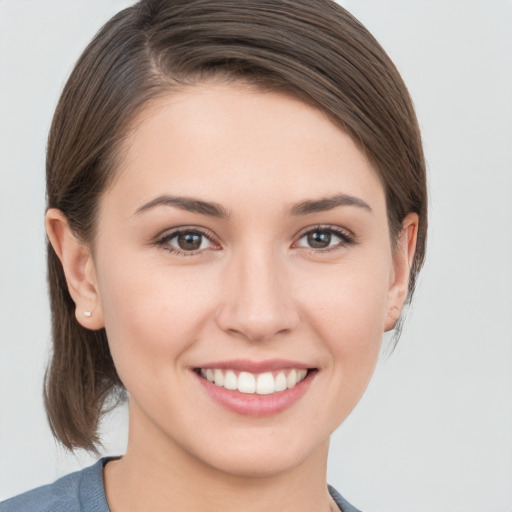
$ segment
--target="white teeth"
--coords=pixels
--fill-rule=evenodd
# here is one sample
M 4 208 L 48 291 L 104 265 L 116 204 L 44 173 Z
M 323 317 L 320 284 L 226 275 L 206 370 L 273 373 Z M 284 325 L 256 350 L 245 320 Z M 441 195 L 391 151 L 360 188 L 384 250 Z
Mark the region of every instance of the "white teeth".
M 219 369 L 215 369 L 214 372 L 214 381 L 217 386 L 223 386 L 224 384 L 224 376 L 223 372 Z
M 286 371 L 281 371 L 276 374 L 269 372 L 258 374 L 253 374 L 249 372 L 241 372 L 237 375 L 234 370 L 209 369 L 200 369 L 201 376 L 218 386 L 230 390 L 237 390 L 242 393 L 251 394 L 267 395 L 293 388 L 302 380 L 307 376 L 307 369 L 291 369 L 286 375 Z
M 275 379 L 275 390 L 276 392 L 283 391 L 287 389 L 287 380 L 285 374 L 282 372 L 280 372 Z
M 241 372 L 238 377 L 238 390 L 242 393 L 254 393 L 256 390 L 256 380 L 254 375 L 250 373 L 246 372 Z
M 270 373 L 264 373 L 258 375 L 256 383 L 256 393 L 262 395 L 270 394 L 275 392 L 275 383 L 273 375 Z
M 224 387 L 229 390 L 236 390 L 238 387 L 238 379 L 236 375 L 233 370 L 228 370 L 226 373 L 224 380 Z
M 295 369 L 291 370 L 287 377 L 287 387 L 288 389 L 292 388 L 296 385 L 297 381 L 297 373 Z

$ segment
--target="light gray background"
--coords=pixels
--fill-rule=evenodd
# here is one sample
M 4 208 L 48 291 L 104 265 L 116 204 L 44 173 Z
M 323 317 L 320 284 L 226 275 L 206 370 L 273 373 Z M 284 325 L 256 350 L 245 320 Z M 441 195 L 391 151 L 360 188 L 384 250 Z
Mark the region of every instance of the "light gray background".
M 371 30 L 397 64 L 414 98 L 423 133 L 430 176 L 431 224 L 427 264 L 399 346 L 393 355 L 383 358 L 363 401 L 333 437 L 328 479 L 352 502 L 368 512 L 512 512 L 512 3 L 508 0 L 348 0 L 341 2 Z M 46 293 L 43 219 L 45 138 L 58 95 L 75 59 L 98 28 L 116 11 L 132 2 L 117 0 L 0 0 L 0 499 L 44 483 L 93 460 L 85 455 L 72 456 L 59 449 L 51 438 L 42 407 L 41 382 L 49 345 L 49 311 Z M 117 454 L 123 451 L 126 434 L 123 409 L 108 418 L 107 453 Z

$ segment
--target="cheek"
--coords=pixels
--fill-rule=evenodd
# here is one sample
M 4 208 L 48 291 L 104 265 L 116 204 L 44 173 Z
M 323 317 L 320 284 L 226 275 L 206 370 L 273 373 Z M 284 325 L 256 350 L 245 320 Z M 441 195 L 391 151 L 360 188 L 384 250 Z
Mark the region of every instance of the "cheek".
M 320 275 L 317 268 L 315 274 L 305 278 L 301 287 L 301 300 L 304 314 L 309 316 L 309 322 L 325 341 L 334 355 L 341 361 L 356 356 L 364 358 L 366 354 L 371 354 L 379 347 L 384 329 L 384 323 L 387 313 L 387 295 L 389 283 L 389 265 L 385 262 L 356 260 L 324 269 Z
M 212 292 L 206 286 L 199 286 L 201 275 L 191 276 L 187 269 L 155 268 L 148 268 L 135 260 L 131 262 L 125 260 L 122 265 L 107 263 L 99 274 L 98 279 L 107 334 L 114 362 L 123 381 L 123 375 L 129 375 L 136 365 L 138 371 L 154 375 L 158 373 L 163 361 L 172 364 L 189 345 L 193 344 L 212 306 Z
M 389 267 L 387 263 L 381 264 L 374 260 L 365 262 L 362 258 L 334 266 L 328 265 L 320 272 L 317 266 L 315 273 L 302 272 L 303 279 L 300 288 L 300 305 L 310 339 L 316 340 L 317 350 L 325 355 L 322 375 L 325 383 L 323 398 L 318 404 L 312 415 L 325 425 L 328 433 L 334 431 L 345 419 L 359 401 L 369 383 L 378 359 L 387 311 L 387 294 L 389 279 Z M 326 402 L 330 403 L 330 408 L 325 407 Z

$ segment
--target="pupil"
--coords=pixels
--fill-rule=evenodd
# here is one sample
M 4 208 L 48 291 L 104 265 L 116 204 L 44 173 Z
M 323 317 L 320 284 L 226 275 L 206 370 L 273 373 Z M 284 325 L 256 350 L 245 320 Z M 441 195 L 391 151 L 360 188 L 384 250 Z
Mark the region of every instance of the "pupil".
M 308 234 L 308 237 L 307 237 L 309 245 L 313 248 L 324 248 L 329 246 L 331 241 L 331 234 L 327 232 L 315 232 Z
M 193 233 L 188 233 L 186 234 L 180 234 L 177 239 L 180 249 L 188 251 L 200 249 L 201 243 L 202 235 Z

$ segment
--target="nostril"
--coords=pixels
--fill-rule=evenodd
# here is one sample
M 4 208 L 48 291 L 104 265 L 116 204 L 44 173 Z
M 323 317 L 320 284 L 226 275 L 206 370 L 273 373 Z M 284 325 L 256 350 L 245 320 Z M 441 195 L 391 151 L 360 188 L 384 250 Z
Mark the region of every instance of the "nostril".
M 250 313 L 246 310 L 244 310 L 243 305 L 238 305 L 229 310 L 225 310 L 218 316 L 217 323 L 222 330 L 232 335 L 239 336 L 254 342 L 262 342 L 273 338 L 277 336 L 281 336 L 289 334 L 293 331 L 298 323 L 298 315 L 291 311 L 278 314 L 272 312 L 268 314 L 260 313 Z

